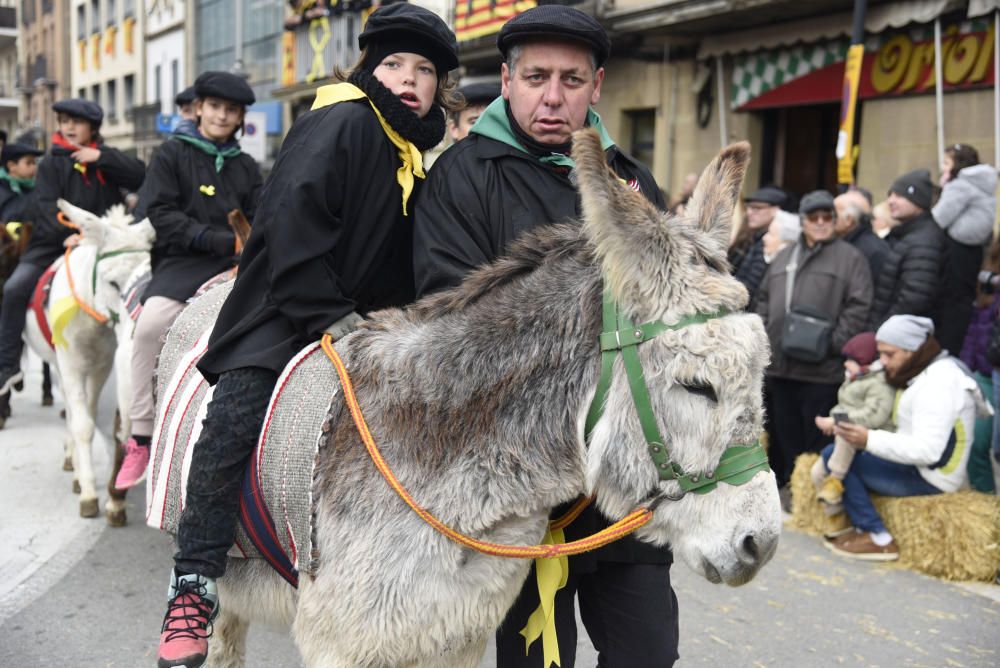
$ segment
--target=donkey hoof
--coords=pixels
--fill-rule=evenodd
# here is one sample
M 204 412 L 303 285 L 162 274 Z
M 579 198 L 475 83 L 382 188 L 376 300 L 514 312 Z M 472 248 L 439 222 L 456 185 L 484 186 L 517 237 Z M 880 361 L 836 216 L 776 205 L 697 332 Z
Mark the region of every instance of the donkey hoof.
M 54 405 L 54 398 L 51 396 L 43 396 L 41 403 L 42 407 L 49 407 Z
M 23 391 L 24 387 L 24 383 L 23 380 L 19 380 L 18 382 L 14 383 L 12 387 L 15 391 L 19 392 Z
M 116 528 L 124 527 L 127 523 L 126 509 L 120 509 L 118 510 L 109 510 L 105 513 L 107 522 L 109 526 Z
M 2 429 L 5 427 L 6 417 L 0 417 L 0 429 Z
M 61 409 L 63 410 L 60 410 L 60 419 L 66 419 L 66 413 L 65 409 Z
M 74 467 L 72 457 L 66 456 L 62 465 L 62 469 L 65 471 L 73 471 Z
M 99 508 L 98 500 L 95 498 L 91 499 L 81 500 L 80 505 L 80 516 L 84 518 L 92 518 L 98 516 Z
M 72 487 L 72 492 L 75 494 L 80 494 L 81 492 L 81 488 L 80 484 L 78 480 L 73 480 Z

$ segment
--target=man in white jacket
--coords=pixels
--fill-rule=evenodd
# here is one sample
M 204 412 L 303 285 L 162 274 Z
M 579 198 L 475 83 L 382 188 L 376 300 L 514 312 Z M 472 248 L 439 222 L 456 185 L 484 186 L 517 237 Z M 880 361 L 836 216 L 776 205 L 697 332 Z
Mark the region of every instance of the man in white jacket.
M 871 430 L 856 424 L 842 423 L 835 427 L 835 433 L 860 449 L 844 480 L 844 507 L 854 529 L 828 541 L 827 546 L 835 553 L 852 558 L 875 561 L 898 560 L 899 549 L 871 501 L 869 492 L 898 497 L 953 492 L 968 486 L 966 470 L 977 410 L 987 410 L 976 383 L 957 360 L 941 349 L 934 336 L 934 325 L 929 318 L 898 314 L 890 318 L 877 330 L 876 338 L 880 359 L 886 370 L 886 380 L 897 389 L 894 413 L 897 431 Z M 832 444 L 823 450 L 824 461 L 828 459 L 833 448 Z

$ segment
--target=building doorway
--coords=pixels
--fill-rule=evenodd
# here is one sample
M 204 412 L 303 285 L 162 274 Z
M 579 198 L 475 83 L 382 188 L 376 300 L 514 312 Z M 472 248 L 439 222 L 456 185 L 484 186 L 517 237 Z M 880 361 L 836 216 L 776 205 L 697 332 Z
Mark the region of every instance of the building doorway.
M 773 183 L 799 196 L 816 189 L 825 189 L 833 193 L 837 193 L 837 162 L 835 151 L 839 122 L 840 104 L 822 104 L 816 105 L 771 109 L 763 112 L 764 122 L 761 185 Z

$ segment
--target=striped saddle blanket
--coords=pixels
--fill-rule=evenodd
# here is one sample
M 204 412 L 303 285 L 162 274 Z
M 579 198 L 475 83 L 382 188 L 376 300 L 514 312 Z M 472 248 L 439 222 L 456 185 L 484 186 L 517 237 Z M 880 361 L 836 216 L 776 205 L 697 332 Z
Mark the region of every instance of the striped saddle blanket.
M 286 367 L 275 386 L 257 445 L 243 482 L 236 542 L 229 557 L 266 559 L 291 585 L 297 586 L 299 572 L 313 573 L 313 477 L 317 452 L 324 437 L 323 425 L 339 387 L 336 371 L 317 343 L 305 347 Z M 218 310 L 233 286 L 230 280 L 193 299 L 171 327 L 157 365 L 157 411 L 147 483 L 147 525 L 175 534 L 185 502 L 186 487 L 193 450 L 213 391 L 195 367 L 206 348 Z M 330 388 L 328 399 L 317 388 Z

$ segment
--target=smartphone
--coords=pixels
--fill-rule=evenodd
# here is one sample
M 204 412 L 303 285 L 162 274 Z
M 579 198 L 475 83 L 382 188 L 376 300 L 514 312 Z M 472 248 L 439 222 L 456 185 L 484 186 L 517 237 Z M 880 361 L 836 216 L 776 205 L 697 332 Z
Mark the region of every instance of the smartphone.
M 830 415 L 834 420 L 835 424 L 848 423 L 850 422 L 848 414 L 845 412 L 834 412 Z

